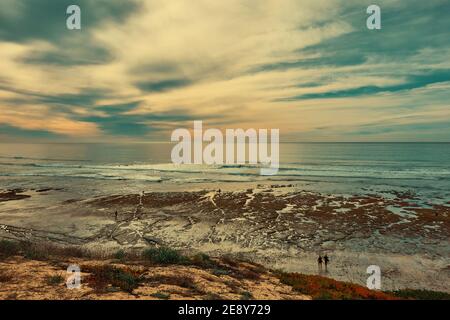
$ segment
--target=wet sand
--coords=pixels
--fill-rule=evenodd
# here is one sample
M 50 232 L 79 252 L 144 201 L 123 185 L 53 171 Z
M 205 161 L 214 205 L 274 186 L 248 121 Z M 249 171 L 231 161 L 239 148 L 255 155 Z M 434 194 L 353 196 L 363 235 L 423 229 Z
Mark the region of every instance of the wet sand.
M 316 262 L 318 254 L 328 254 L 332 259 L 326 276 L 365 285 L 367 277 L 366 270 L 369 265 L 379 265 L 382 272 L 382 289 L 421 288 L 450 292 L 450 247 L 449 243 L 450 227 L 450 203 L 424 203 L 414 193 L 389 190 L 383 193 L 349 194 L 328 194 L 303 190 L 292 184 L 261 184 L 239 189 L 176 191 L 169 192 L 162 190 L 136 194 L 103 195 L 84 198 L 76 197 L 63 190 L 5 190 L 0 193 L 0 238 L 17 239 L 33 241 L 45 241 L 111 250 L 119 248 L 141 248 L 157 245 L 165 245 L 187 251 L 202 251 L 212 255 L 231 254 L 253 260 L 269 267 L 310 274 L 318 273 Z

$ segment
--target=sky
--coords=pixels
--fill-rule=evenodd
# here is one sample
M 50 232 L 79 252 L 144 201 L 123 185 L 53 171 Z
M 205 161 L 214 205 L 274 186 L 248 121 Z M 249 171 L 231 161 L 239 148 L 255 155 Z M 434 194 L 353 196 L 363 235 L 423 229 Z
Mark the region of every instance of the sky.
M 280 141 L 450 141 L 450 0 L 233 0 L 221 1 L 199 0 L 0 0 L 0 142 L 30 142 L 41 141 L 74 142 L 133 142 L 170 141 L 171 132 L 178 128 L 193 128 L 193 120 L 202 120 L 205 127 L 222 129 L 231 128 L 280 129 Z M 370 30 L 366 27 L 367 7 L 375 3 L 381 8 L 382 30 Z M 81 30 L 68 30 L 66 8 L 74 3 L 81 8 Z

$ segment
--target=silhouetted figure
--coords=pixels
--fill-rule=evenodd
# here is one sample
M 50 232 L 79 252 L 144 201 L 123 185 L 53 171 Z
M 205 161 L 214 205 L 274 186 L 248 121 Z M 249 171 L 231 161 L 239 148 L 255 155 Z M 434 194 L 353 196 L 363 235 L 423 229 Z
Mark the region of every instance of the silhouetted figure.
M 145 195 L 145 191 L 142 191 L 142 192 L 139 198 L 139 205 L 142 206 L 143 204 L 143 199 Z
M 322 271 L 322 266 L 323 260 L 320 254 L 317 261 L 318 263 L 319 273 L 323 272 Z
M 324 258 L 325 272 L 327 272 L 327 268 L 329 261 L 330 261 L 328 256 L 326 255 L 325 254 Z
M 114 216 L 115 214 L 115 221 L 119 220 L 118 219 L 118 213 L 116 209 Z

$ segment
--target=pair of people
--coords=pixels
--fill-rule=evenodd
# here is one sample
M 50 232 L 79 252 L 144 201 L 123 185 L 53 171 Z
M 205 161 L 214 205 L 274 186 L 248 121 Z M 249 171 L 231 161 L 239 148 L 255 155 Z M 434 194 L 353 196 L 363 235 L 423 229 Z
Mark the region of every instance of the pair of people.
M 322 259 L 322 257 L 320 254 L 317 261 L 318 263 L 319 270 L 320 274 L 322 271 L 322 267 L 324 263 L 325 267 L 325 272 L 327 272 L 327 267 L 330 260 L 326 253 L 325 255 Z

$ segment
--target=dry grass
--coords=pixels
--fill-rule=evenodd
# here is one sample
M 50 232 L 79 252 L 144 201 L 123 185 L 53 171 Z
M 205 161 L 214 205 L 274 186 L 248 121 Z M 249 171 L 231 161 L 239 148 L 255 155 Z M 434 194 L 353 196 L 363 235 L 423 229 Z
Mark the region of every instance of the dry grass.
M 146 282 L 152 284 L 161 284 L 172 285 L 184 288 L 193 290 L 198 291 L 198 288 L 193 278 L 189 276 L 178 276 L 156 275 L 146 279 Z
M 250 263 L 243 263 L 239 261 L 228 256 L 219 259 L 217 263 L 218 268 L 215 268 L 213 272 L 217 275 L 228 275 L 235 278 L 240 280 L 244 279 L 251 280 L 259 280 L 261 277 L 261 275 L 267 273 L 266 269 L 258 265 L 254 265 Z
M 21 248 L 20 243 L 7 240 L 0 240 L 0 258 L 6 258 L 20 254 L 21 250 Z
M 49 260 L 56 257 L 57 258 L 63 257 L 68 258 L 75 258 L 90 257 L 89 252 L 77 246 L 61 246 L 49 243 L 35 243 L 4 240 L 0 240 L 0 258 L 4 259 L 13 256 L 23 256 L 26 258 L 34 260 Z
M 13 277 L 11 273 L 3 271 L 0 271 L 0 283 L 7 283 L 12 281 L 13 279 Z
M 190 264 L 198 266 L 202 268 L 212 269 L 218 267 L 218 263 L 209 256 L 206 254 L 202 253 L 198 253 L 190 258 Z

